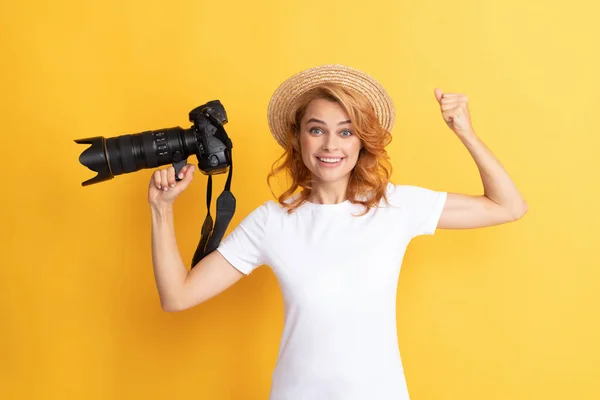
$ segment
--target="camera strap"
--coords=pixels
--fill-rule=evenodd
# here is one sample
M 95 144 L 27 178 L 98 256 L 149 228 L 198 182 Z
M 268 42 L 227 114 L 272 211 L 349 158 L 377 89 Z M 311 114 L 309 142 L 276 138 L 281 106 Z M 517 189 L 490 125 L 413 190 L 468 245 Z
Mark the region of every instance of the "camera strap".
M 212 175 L 208 175 L 207 192 L 207 214 L 202 227 L 201 238 L 194 255 L 191 266 L 192 268 L 207 255 L 217 249 L 235 212 L 236 200 L 230 189 L 232 177 L 233 161 L 231 156 L 228 176 L 224 190 L 218 198 L 216 202 L 216 221 L 213 229 L 213 220 L 210 211 L 212 195 Z

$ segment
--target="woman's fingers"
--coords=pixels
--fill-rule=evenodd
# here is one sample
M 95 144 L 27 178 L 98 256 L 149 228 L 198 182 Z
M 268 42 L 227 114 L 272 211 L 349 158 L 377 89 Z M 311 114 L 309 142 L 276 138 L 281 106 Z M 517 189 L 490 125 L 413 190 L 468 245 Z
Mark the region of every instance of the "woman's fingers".
M 186 164 L 180 171 L 179 175 L 178 176 L 179 179 L 183 179 L 184 176 L 186 176 L 187 170 L 190 168 L 191 164 Z
M 167 173 L 167 169 L 162 169 L 160 170 L 161 178 L 161 187 L 164 191 L 168 190 L 168 184 Z
M 155 170 L 152 176 L 152 183 L 158 190 L 162 190 L 161 183 L 161 173 L 158 169 L 156 172 Z
M 151 180 L 150 184 L 156 187 L 156 189 L 163 191 L 167 191 L 171 188 L 175 188 L 178 183 L 175 174 L 175 170 L 173 166 L 169 166 L 169 167 L 154 171 Z M 179 179 L 188 181 L 193 178 L 194 164 L 186 164 L 180 171 L 179 176 L 178 174 Z M 184 187 L 182 189 L 188 186 L 189 182 L 184 183 L 182 182 L 179 184 Z
M 175 187 L 176 180 L 175 177 L 175 170 L 173 166 L 170 166 L 166 169 L 167 173 L 167 181 L 168 187 L 172 188 Z

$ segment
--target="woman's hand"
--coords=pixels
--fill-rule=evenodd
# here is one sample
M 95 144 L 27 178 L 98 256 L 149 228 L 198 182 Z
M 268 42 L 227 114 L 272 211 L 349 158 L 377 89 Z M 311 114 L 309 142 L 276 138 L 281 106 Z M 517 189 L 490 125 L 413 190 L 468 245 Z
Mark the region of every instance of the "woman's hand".
M 439 103 L 443 118 L 450 129 L 461 139 L 476 136 L 471 122 L 471 118 L 468 106 L 468 98 L 465 94 L 447 93 L 443 93 L 441 89 L 437 88 L 434 91 L 436 99 Z
M 186 164 L 181 170 L 179 175 L 181 180 L 177 182 L 175 178 L 175 170 L 173 166 L 155 171 L 150 179 L 148 196 L 148 200 L 151 206 L 158 207 L 170 206 L 174 201 L 189 185 L 193 179 L 195 166 L 191 164 Z

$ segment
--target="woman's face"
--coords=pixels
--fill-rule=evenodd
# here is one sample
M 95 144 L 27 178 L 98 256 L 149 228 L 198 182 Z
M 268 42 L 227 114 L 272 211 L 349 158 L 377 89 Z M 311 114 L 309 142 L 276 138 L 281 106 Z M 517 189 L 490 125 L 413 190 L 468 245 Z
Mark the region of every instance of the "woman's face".
M 310 102 L 300 123 L 300 140 L 302 159 L 307 168 L 311 171 L 314 183 L 332 183 L 349 179 L 351 172 L 358 160 L 359 152 L 362 147 L 361 141 L 354 133 L 350 118 L 339 103 L 323 99 L 316 99 Z

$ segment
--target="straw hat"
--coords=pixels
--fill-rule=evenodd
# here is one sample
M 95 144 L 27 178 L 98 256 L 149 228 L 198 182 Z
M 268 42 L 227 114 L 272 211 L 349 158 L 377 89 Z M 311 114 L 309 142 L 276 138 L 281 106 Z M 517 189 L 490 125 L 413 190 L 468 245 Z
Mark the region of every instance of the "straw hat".
M 279 144 L 285 148 L 286 136 L 286 114 L 292 102 L 305 92 L 327 82 L 339 83 L 364 95 L 371 104 L 383 128 L 390 132 L 394 123 L 395 111 L 392 99 L 380 83 L 364 72 L 340 64 L 330 64 L 310 68 L 295 74 L 283 82 L 277 89 L 272 96 L 268 106 L 268 121 L 271 132 Z

